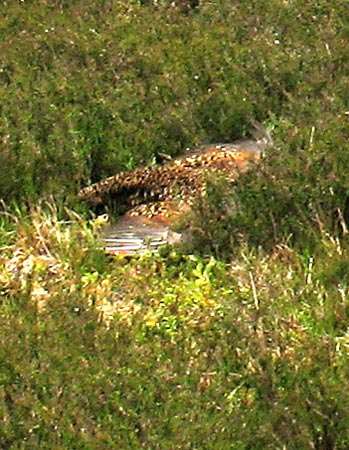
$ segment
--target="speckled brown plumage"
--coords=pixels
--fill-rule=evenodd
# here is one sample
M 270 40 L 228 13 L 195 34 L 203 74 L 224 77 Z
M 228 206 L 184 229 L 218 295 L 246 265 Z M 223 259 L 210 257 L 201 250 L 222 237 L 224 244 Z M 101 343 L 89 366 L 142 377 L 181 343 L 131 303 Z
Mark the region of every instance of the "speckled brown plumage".
M 94 206 L 101 205 L 112 205 L 122 212 L 133 210 L 133 215 L 142 214 L 151 216 L 157 214 L 157 210 L 164 210 L 169 203 L 178 198 L 182 204 L 190 204 L 194 197 L 201 194 L 204 188 L 204 180 L 207 172 L 217 172 L 226 174 L 229 179 L 233 180 L 239 172 L 247 167 L 249 161 L 258 159 L 265 145 L 263 142 L 253 141 L 243 141 L 239 143 L 208 146 L 181 158 L 175 159 L 161 166 L 138 168 L 134 170 L 120 173 L 92 185 L 80 191 L 79 195 L 80 199 Z
M 121 255 L 128 255 L 156 249 L 167 243 L 177 242 L 183 238 L 181 234 L 171 231 L 171 227 L 178 217 L 186 213 L 190 210 L 193 200 L 204 193 L 206 175 L 213 172 L 225 175 L 229 181 L 234 181 L 239 174 L 247 169 L 252 161 L 257 161 L 268 143 L 264 140 L 259 141 L 248 140 L 229 144 L 221 144 L 206 146 L 180 158 L 174 159 L 161 166 L 140 168 L 127 172 L 123 172 L 94 184 L 80 191 L 79 198 L 93 206 L 109 205 L 116 209 L 119 214 L 125 214 L 115 225 L 111 225 L 104 233 L 104 249 L 111 253 Z

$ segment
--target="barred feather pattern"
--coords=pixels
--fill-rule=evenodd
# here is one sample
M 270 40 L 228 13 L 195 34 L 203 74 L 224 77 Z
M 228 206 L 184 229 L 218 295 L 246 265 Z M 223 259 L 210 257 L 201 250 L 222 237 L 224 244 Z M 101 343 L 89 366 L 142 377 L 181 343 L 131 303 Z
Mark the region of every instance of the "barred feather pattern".
M 202 191 L 205 173 L 214 171 L 226 174 L 230 179 L 234 179 L 239 172 L 247 167 L 249 161 L 259 159 L 264 147 L 263 142 L 253 141 L 242 141 L 241 143 L 221 144 L 210 146 L 180 158 L 175 159 L 161 166 L 139 168 L 126 172 L 122 172 L 85 188 L 79 192 L 80 199 L 87 202 L 91 205 L 113 204 L 125 210 L 131 209 L 138 205 L 167 200 L 177 197 L 188 200 Z
M 247 170 L 251 162 L 259 160 L 268 143 L 265 139 L 260 140 L 248 140 L 226 144 L 216 144 L 202 147 L 182 157 L 170 161 L 160 166 L 139 168 L 126 172 L 122 172 L 85 188 L 79 192 L 79 198 L 92 206 L 108 205 L 114 208 L 120 213 L 126 213 L 116 226 L 106 232 L 104 238 L 105 250 L 115 254 L 132 254 L 142 252 L 149 248 L 156 249 L 165 244 L 179 241 L 181 237 L 178 233 L 171 233 L 170 227 L 176 217 L 188 211 L 194 199 L 203 194 L 205 190 L 205 178 L 208 173 L 216 173 L 223 174 L 231 183 L 242 172 Z

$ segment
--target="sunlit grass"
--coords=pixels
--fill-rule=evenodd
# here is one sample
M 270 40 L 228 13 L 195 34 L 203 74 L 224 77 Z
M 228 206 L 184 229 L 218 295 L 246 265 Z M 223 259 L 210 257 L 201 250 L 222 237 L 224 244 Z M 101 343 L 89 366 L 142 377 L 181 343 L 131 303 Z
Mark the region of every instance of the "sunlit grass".
M 199 7 L 192 11 L 172 6 L 172 2 L 102 1 L 64 2 L 5 2 L 0 22 L 1 45 L 0 72 L 1 113 L 0 130 L 0 197 L 16 207 L 0 205 L 0 447 L 6 449 L 214 449 L 221 450 L 274 449 L 345 450 L 349 448 L 348 374 L 349 266 L 347 234 L 348 158 L 348 2 L 307 1 L 261 2 L 200 1 Z M 75 194 L 80 187 L 119 171 L 156 162 L 159 154 L 175 155 L 199 143 L 226 142 L 249 136 L 250 124 L 256 120 L 273 127 L 273 146 L 254 170 L 230 185 L 211 179 L 206 197 L 198 202 L 186 226 L 192 237 L 185 250 L 175 248 L 131 258 L 111 258 L 101 251 L 97 233 L 107 218 L 79 212 Z
M 189 448 L 187 442 L 195 442 L 198 447 L 209 441 L 212 448 L 230 448 L 230 440 L 239 440 L 241 449 L 257 441 L 259 448 L 281 442 L 309 449 L 328 434 L 337 442 L 347 442 L 346 432 L 341 430 L 347 419 L 347 354 L 348 288 L 343 279 L 339 281 L 335 264 L 341 266 L 346 261 L 344 243 L 324 234 L 314 254 L 300 253 L 285 244 L 278 246 L 271 252 L 241 246 L 228 264 L 194 255 L 181 255 L 174 250 L 165 256 L 149 254 L 131 259 L 106 257 L 99 249 L 94 223 L 68 210 L 63 220 L 55 207 L 42 204 L 28 213 L 4 214 L 1 235 L 9 233 L 2 248 L 0 282 L 2 300 L 0 316 L 4 338 L 8 344 L 1 349 L 7 361 L 1 373 L 5 380 L 4 399 L 0 406 L 6 419 L 1 439 L 8 447 L 39 448 L 38 441 L 48 446 L 63 444 L 67 439 L 76 446 L 88 441 L 91 446 L 134 448 L 151 447 L 162 441 L 162 448 Z M 134 431 L 144 429 L 142 437 Z

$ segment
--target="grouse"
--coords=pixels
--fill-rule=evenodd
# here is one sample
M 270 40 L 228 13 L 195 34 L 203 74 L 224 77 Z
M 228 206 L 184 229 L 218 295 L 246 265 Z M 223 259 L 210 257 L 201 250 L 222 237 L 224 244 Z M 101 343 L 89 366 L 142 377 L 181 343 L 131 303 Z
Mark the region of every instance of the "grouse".
M 234 181 L 241 172 L 246 171 L 252 162 L 260 159 L 263 152 L 270 143 L 270 137 L 257 140 L 246 140 L 225 144 L 214 144 L 203 146 L 181 157 L 168 161 L 164 165 L 138 168 L 130 171 L 122 172 L 86 187 L 79 192 L 79 198 L 93 207 L 108 205 L 123 215 L 119 221 L 104 232 L 104 247 L 108 252 L 116 254 L 130 254 L 143 252 L 149 249 L 156 249 L 165 244 L 181 241 L 181 234 L 171 231 L 171 226 L 177 217 L 187 212 L 197 196 L 203 195 L 205 188 L 205 180 L 207 173 L 217 173 L 222 174 L 230 181 Z

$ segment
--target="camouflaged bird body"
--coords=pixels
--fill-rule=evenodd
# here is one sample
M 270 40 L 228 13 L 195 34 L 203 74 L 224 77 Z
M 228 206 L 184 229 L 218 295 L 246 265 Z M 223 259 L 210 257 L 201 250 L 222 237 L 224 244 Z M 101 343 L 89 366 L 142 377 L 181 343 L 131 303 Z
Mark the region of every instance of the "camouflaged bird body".
M 238 142 L 231 144 L 217 144 L 204 147 L 183 157 L 175 159 L 161 166 L 138 168 L 127 172 L 123 172 L 92 185 L 80 191 L 79 198 L 94 206 L 103 205 L 110 205 L 117 209 L 120 214 L 129 210 L 129 215 L 141 215 L 151 217 L 157 215 L 162 215 L 166 217 L 182 212 L 191 204 L 193 199 L 204 192 L 205 185 L 204 180 L 208 172 L 224 173 L 231 182 L 235 179 L 237 174 L 248 167 L 248 162 L 252 160 L 258 160 L 266 145 L 264 141 L 251 141 Z

